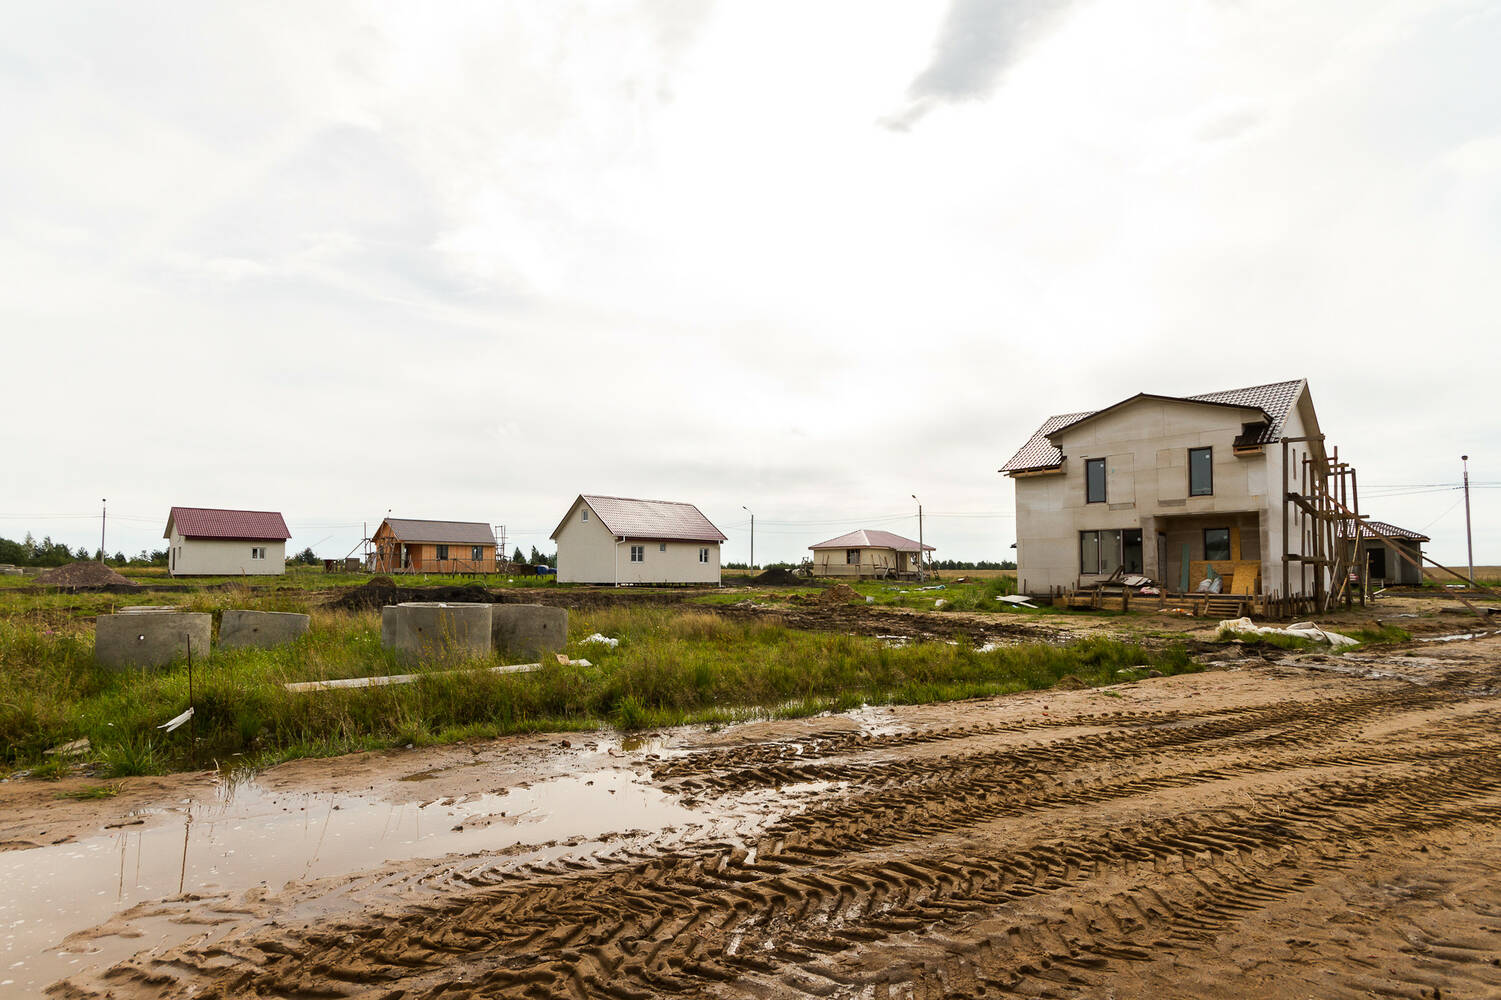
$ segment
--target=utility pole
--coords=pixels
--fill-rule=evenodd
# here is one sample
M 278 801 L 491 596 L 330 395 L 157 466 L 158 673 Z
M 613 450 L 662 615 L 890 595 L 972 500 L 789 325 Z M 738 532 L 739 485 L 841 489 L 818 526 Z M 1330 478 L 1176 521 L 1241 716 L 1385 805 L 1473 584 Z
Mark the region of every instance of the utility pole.
M 1467 462 L 1468 456 L 1463 454 L 1462 458 L 1463 468 L 1463 483 L 1466 523 L 1468 567 L 1468 578 L 1472 588 L 1475 584 L 1471 519 Z
M 923 537 L 923 510 L 921 501 L 913 494 L 911 498 L 918 502 L 919 534 L 918 567 L 918 578 L 919 582 L 925 582 L 925 555 Z
M 747 569 L 752 572 L 754 571 L 754 520 L 755 516 L 753 512 L 750 512 L 748 507 L 742 505 L 742 509 L 747 511 L 750 515 L 750 561 Z
M 101 514 L 101 540 L 99 554 L 99 561 L 103 562 L 105 558 L 105 531 L 107 515 L 107 498 L 101 498 L 102 507 Z

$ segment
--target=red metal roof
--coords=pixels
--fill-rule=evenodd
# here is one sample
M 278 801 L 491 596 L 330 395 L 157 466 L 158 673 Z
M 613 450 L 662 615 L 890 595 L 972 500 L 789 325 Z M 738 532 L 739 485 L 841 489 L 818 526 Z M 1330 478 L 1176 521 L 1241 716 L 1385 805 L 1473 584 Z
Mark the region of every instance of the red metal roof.
M 163 537 L 170 538 L 174 525 L 184 538 L 211 538 L 245 540 L 285 540 L 291 537 L 281 512 L 253 511 L 184 507 L 175 506 L 170 509 L 169 518 Z
M 569 509 L 570 515 L 580 499 L 587 504 L 608 532 L 620 538 L 632 538 L 648 540 L 725 541 L 727 537 L 704 516 L 692 503 L 648 500 L 592 495 L 581 495 Z M 556 539 L 567 519 L 566 515 L 551 537 Z
M 812 550 L 861 548 L 865 547 L 888 548 L 898 551 L 915 552 L 919 550 L 919 542 L 891 532 L 872 529 L 859 529 L 808 547 Z M 920 547 L 925 551 L 936 551 L 934 546 L 924 544 Z

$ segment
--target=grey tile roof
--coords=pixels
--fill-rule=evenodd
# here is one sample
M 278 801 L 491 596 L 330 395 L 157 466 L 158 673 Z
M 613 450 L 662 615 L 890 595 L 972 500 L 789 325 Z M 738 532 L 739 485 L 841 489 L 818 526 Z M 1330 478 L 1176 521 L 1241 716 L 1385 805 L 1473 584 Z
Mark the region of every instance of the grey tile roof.
M 490 525 L 480 522 L 469 522 L 411 519 L 386 518 L 384 523 L 389 526 L 397 539 L 404 542 L 494 546 L 497 541 Z
M 618 537 L 658 541 L 673 540 L 719 542 L 728 538 L 691 503 L 581 494 L 580 499 L 587 503 L 607 530 Z M 561 522 L 551 537 L 556 538 L 562 527 Z
M 1280 438 L 1287 414 L 1304 384 L 1304 379 L 1182 397 L 1163 397 L 1226 405 L 1258 407 L 1268 415 L 1269 422 L 1259 435 L 1243 443 L 1264 444 L 1273 442 Z M 1062 454 L 1059 448 L 1048 440 L 1048 436 L 1100 412 L 1094 410 L 1050 417 L 999 471 L 1004 472 L 1020 472 L 1055 468 L 1062 463 Z
M 1362 523 L 1361 528 L 1362 537 L 1368 539 L 1374 539 L 1378 538 L 1377 532 L 1394 539 L 1427 542 L 1431 540 L 1428 536 L 1381 521 L 1370 520 Z M 1339 530 L 1341 537 L 1349 537 L 1351 533 L 1347 522 L 1341 521 L 1339 525 Z
M 898 551 L 915 552 L 919 551 L 919 542 L 890 532 L 872 529 L 859 529 L 826 541 L 809 546 L 811 550 L 828 549 L 844 549 L 866 547 L 890 548 Z M 921 545 L 923 551 L 936 551 L 933 545 Z

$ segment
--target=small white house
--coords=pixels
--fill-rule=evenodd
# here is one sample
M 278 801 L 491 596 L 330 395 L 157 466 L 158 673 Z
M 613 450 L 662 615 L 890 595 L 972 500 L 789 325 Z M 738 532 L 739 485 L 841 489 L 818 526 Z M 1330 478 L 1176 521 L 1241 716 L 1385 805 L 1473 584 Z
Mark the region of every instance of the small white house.
M 690 503 L 579 495 L 551 537 L 557 544 L 557 579 L 561 582 L 604 584 L 718 584 L 720 580 L 720 546 L 727 537 Z
M 286 543 L 291 535 L 280 512 L 214 509 L 173 506 L 170 511 L 164 536 L 169 542 L 168 565 L 171 576 L 208 575 L 279 575 L 284 573 Z

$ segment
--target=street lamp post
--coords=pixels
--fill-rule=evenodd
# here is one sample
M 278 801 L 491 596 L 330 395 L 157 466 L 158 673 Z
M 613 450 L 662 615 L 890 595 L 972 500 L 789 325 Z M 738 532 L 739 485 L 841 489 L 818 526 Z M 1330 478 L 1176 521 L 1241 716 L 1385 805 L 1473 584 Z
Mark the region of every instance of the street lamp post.
M 923 529 L 923 510 L 921 501 L 913 493 L 912 497 L 918 504 L 919 532 L 918 569 L 918 578 L 919 582 L 925 581 L 925 575 Z
M 1469 457 L 1463 454 L 1462 458 L 1463 468 L 1463 484 L 1466 519 L 1467 550 L 1469 577 L 1469 582 L 1473 588 L 1475 581 L 1473 557 L 1473 548 L 1467 462 Z
M 750 515 L 750 562 L 748 568 L 752 573 L 754 570 L 754 520 L 755 516 L 753 512 L 750 512 L 748 507 L 742 505 L 742 509 L 747 511 Z
M 99 561 L 103 562 L 105 557 L 105 531 L 107 515 L 107 498 L 101 498 L 102 507 L 101 512 L 101 539 L 99 557 Z

